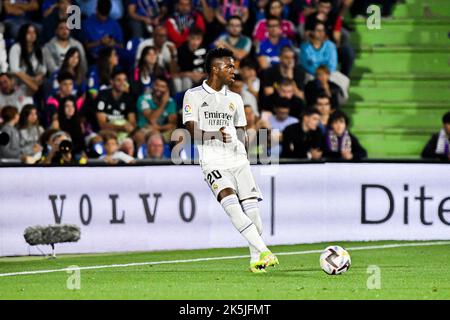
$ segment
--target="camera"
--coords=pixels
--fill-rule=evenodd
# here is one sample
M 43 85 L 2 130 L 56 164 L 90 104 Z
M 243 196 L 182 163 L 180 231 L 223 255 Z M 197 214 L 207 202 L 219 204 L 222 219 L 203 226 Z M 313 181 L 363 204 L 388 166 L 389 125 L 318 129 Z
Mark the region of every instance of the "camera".
M 10 138 L 8 133 L 0 131 L 0 146 L 6 146 L 9 142 Z
M 59 144 L 59 152 L 63 154 L 71 153 L 73 148 L 73 145 L 71 141 L 69 140 L 62 140 Z

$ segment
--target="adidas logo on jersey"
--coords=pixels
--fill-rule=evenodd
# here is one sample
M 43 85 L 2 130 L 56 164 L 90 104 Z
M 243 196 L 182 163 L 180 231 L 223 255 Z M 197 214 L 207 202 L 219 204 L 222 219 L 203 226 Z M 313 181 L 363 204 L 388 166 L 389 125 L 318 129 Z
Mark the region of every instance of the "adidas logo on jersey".
M 201 107 L 205 107 L 209 105 L 205 102 L 203 102 L 203 105 L 202 103 Z

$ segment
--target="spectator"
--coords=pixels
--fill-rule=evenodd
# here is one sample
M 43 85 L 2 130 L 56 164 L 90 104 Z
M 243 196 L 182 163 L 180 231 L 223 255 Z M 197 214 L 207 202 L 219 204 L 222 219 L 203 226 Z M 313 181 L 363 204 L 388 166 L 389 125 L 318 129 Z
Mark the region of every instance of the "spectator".
M 147 142 L 147 154 L 145 158 L 147 159 L 156 160 L 161 160 L 166 159 L 164 152 L 165 147 L 164 146 L 164 141 L 162 135 L 158 133 L 153 133 L 148 137 Z
M 153 37 L 146 39 L 139 44 L 137 51 L 136 58 L 136 62 L 141 58 L 143 49 L 149 46 L 155 48 L 157 55 L 157 60 L 160 67 L 168 70 L 172 73 L 176 72 L 177 64 L 177 50 L 174 43 L 167 40 L 167 30 L 163 25 L 155 26 Z
M 330 72 L 326 66 L 322 65 L 316 69 L 316 75 L 315 79 L 308 82 L 305 87 L 305 93 L 306 101 L 308 106 L 313 105 L 317 99 L 318 96 L 324 94 L 331 100 L 331 105 L 333 109 L 338 109 L 340 105 L 340 101 L 344 101 L 344 95 L 341 88 L 336 84 L 330 80 Z
M 136 128 L 136 129 L 132 131 L 129 135 L 129 137 L 133 140 L 135 153 L 133 156 L 137 159 L 144 159 L 147 153 L 146 138 L 146 136 L 149 131 L 148 129 Z
M 64 21 L 68 32 L 70 35 L 70 31 L 68 28 L 66 23 L 69 16 L 67 10 L 72 5 L 72 1 L 68 0 L 57 0 L 53 6 L 49 7 L 49 9 L 52 8 L 52 10 L 48 15 L 43 17 L 43 26 L 42 39 L 44 43 L 50 41 L 56 34 L 58 30 L 60 22 Z
M 14 1 L 8 0 L 3 1 L 5 14 L 5 18 L 4 22 L 6 29 L 7 38 L 15 39 L 18 36 L 20 28 L 25 24 L 30 24 L 31 22 L 32 14 L 39 10 L 39 5 L 38 0 L 16 0 Z M 35 29 L 41 29 L 40 25 L 34 24 Z
M 334 110 L 332 108 L 330 101 L 330 99 L 326 94 L 322 93 L 316 97 L 316 101 L 314 107 L 318 110 L 320 114 L 320 118 L 319 127 L 322 133 L 326 134 L 328 123 L 329 125 L 329 120 L 330 116 Z
M 251 9 L 253 21 L 255 22 L 251 24 L 253 25 L 257 24 L 261 20 L 265 19 L 266 15 L 267 7 L 271 1 L 267 0 L 257 0 L 255 1 L 251 1 L 251 5 L 252 5 Z
M 281 26 L 282 36 L 291 40 L 294 41 L 296 36 L 294 24 L 290 20 L 284 19 L 282 17 L 285 6 L 282 0 L 275 0 L 268 3 L 265 9 L 265 18 L 258 21 L 255 26 L 253 33 L 253 39 L 256 41 L 261 42 L 269 38 L 268 21 L 266 18 L 271 17 L 275 17 L 279 19 Z
M 214 43 L 214 47 L 221 47 L 226 48 L 233 52 L 234 57 L 239 61 L 243 59 L 248 56 L 251 50 L 252 42 L 250 38 L 246 36 L 242 35 L 242 27 L 243 25 L 241 16 L 231 16 L 227 22 L 227 32 L 221 35 Z
M 74 154 L 80 156 L 85 148 L 84 133 L 84 129 L 76 107 L 76 100 L 70 96 L 65 98 L 61 101 L 61 105 L 58 111 L 57 116 L 52 123 L 52 127 L 67 132 L 71 137 L 73 145 L 73 150 Z
M 310 76 L 311 77 L 315 74 L 318 67 L 322 65 L 326 66 L 331 73 L 335 72 L 337 68 L 337 52 L 335 44 L 329 40 L 326 39 L 325 26 L 322 22 L 318 22 L 315 26 L 311 40 L 303 43 L 300 49 L 300 62 L 303 67 Z
M 242 77 L 244 84 L 243 90 L 247 90 L 249 92 L 257 99 L 259 94 L 260 88 L 260 80 L 257 74 L 257 64 L 251 59 L 247 58 L 240 62 L 240 73 Z
M 81 63 L 81 53 L 77 47 L 71 47 L 67 52 L 65 56 L 64 60 L 60 69 L 52 74 L 51 78 L 52 90 L 52 94 L 56 94 L 59 89 L 58 75 L 65 73 L 69 73 L 72 77 L 73 81 L 73 90 L 72 94 L 79 97 L 84 97 L 86 89 L 85 72 Z
M 320 160 L 322 157 L 324 149 L 324 139 L 318 127 L 320 116 L 319 112 L 314 109 L 307 109 L 302 115 L 300 122 L 286 127 L 283 133 L 282 149 L 281 158 L 293 158 L 315 160 Z
M 359 160 L 367 157 L 367 151 L 362 147 L 357 138 L 348 131 L 349 120 L 345 113 L 341 111 L 336 111 L 331 114 L 328 125 L 328 130 L 326 134 L 326 143 L 324 155 L 325 159 L 352 160 Z
M 284 79 L 288 79 L 293 80 L 294 91 L 294 95 L 298 98 L 304 100 L 303 85 L 305 76 L 303 71 L 300 67 L 296 65 L 295 56 L 295 52 L 292 47 L 286 46 L 281 49 L 280 58 L 280 63 L 271 67 L 264 71 L 263 84 L 264 95 L 268 96 L 274 93 L 276 88 Z
M 17 85 L 14 77 L 9 73 L 0 73 L 0 108 L 7 105 L 13 106 L 17 108 L 20 113 L 24 105 L 29 104 L 33 104 L 33 98 L 27 94 L 26 90 L 23 85 Z
M 83 47 L 81 43 L 77 40 L 71 37 L 71 33 L 67 25 L 66 20 L 59 20 L 56 28 L 55 36 L 47 43 L 45 45 L 43 49 L 44 60 L 48 71 L 51 74 L 55 72 L 60 69 L 63 62 L 66 54 L 68 50 L 74 47 L 78 49 L 80 56 L 82 71 L 83 69 L 85 73 L 87 69 L 87 62 L 85 52 Z
M 132 94 L 137 97 L 146 94 L 150 94 L 153 84 L 155 78 L 159 76 L 164 76 L 168 73 L 164 68 L 159 65 L 157 61 L 158 57 L 155 47 L 147 46 L 143 50 L 137 66 L 134 71 L 132 80 L 131 85 Z
M 234 82 L 229 86 L 230 90 L 240 95 L 242 98 L 244 105 L 250 105 L 252 108 L 254 114 L 258 117 L 259 117 L 259 110 L 257 101 L 255 97 L 249 91 L 244 89 L 244 83 L 241 75 L 240 74 L 236 74 L 234 78 Z
M 330 40 L 334 42 L 336 46 L 341 64 L 341 70 L 344 75 L 349 76 L 354 58 L 354 52 L 350 42 L 350 34 L 346 29 L 342 27 L 343 22 L 342 17 L 337 9 L 335 13 L 330 12 L 333 10 L 332 0 L 320 0 L 318 5 L 317 12 L 310 15 L 306 20 L 305 26 L 306 32 L 306 36 L 309 38 L 317 23 L 320 22 L 324 24 L 326 34 Z
M 111 130 L 117 132 L 119 141 L 123 140 L 128 133 L 132 132 L 136 125 L 136 119 L 135 106 L 132 97 L 127 92 L 127 77 L 125 72 L 120 70 L 115 70 L 111 76 L 111 89 L 107 89 L 100 92 L 97 99 L 97 112 L 96 114 L 98 123 L 101 130 Z
M 21 152 L 20 143 L 20 137 L 19 132 L 16 127 L 19 121 L 20 116 L 18 111 L 16 107 L 10 106 L 4 106 L 1 110 L 1 116 L 3 120 L 3 124 L 1 128 L 1 131 L 8 134 L 9 138 L 9 142 L 7 145 L 3 146 L 0 145 L 0 159 L 20 159 Z
M 438 159 L 442 161 L 450 161 L 450 111 L 445 113 L 442 119 L 443 126 L 438 133 L 432 135 L 432 136 L 425 146 L 422 152 L 422 158 L 427 159 Z
M 169 83 L 167 79 L 163 77 L 159 77 L 155 79 L 152 95 L 143 95 L 139 97 L 137 105 L 138 113 L 137 112 L 138 126 L 139 128 L 148 127 L 152 129 L 152 130 L 160 132 L 164 138 L 169 143 L 172 131 L 176 128 L 177 122 L 177 110 L 175 101 L 170 96 Z
M 5 41 L 3 37 L 3 33 L 1 31 L 0 33 L 0 73 L 3 73 L 8 71 L 8 58 L 7 54 Z
M 174 14 L 167 19 L 165 23 L 166 28 L 168 32 L 169 40 L 173 42 L 178 49 L 189 38 L 190 31 L 194 26 L 202 31 L 203 34 L 206 30 L 204 20 L 201 14 L 196 11 L 192 10 L 192 5 L 191 0 L 177 0 Z
M 201 83 L 206 75 L 203 68 L 203 67 L 207 50 L 202 46 L 203 38 L 203 34 L 201 30 L 194 27 L 189 34 L 188 41 L 178 48 L 178 56 L 183 58 L 178 60 L 179 70 L 174 76 L 174 84 L 176 93 L 183 92 Z
M 248 136 L 248 154 L 250 158 L 253 162 L 257 161 L 258 156 L 264 156 L 268 155 L 268 151 L 270 147 L 270 127 L 268 122 L 256 116 L 257 115 L 253 112 L 253 108 L 249 105 L 244 105 L 244 110 L 247 123 L 246 128 Z M 267 136 L 266 134 L 267 139 L 264 139 L 264 131 L 262 130 L 266 130 Z
M 101 50 L 99 54 L 99 58 L 96 65 L 91 67 L 89 71 L 88 78 L 88 91 L 91 98 L 94 99 L 96 98 L 100 90 L 108 89 L 110 86 L 110 81 L 111 75 L 114 69 L 119 63 L 119 58 L 115 49 L 110 47 L 106 47 Z
M 246 23 L 249 17 L 249 11 L 248 9 L 249 5 L 248 0 L 218 0 L 218 5 L 215 11 L 215 16 L 218 22 L 223 26 L 227 25 L 227 21 L 233 16 L 240 16 L 242 20 L 242 23 Z
M 68 97 L 73 97 L 76 101 L 76 105 L 77 111 L 81 110 L 84 101 L 82 97 L 75 98 L 74 91 L 74 79 L 71 74 L 66 72 L 67 73 L 60 73 L 57 79 L 59 88 L 56 94 L 52 95 L 47 98 L 43 116 L 44 124 L 47 128 L 57 116 L 57 113 L 64 99 Z
M 97 159 L 101 156 L 105 154 L 106 154 L 104 147 L 103 137 L 99 134 L 98 134 L 94 132 L 91 133 L 85 137 L 86 153 L 87 157 L 90 159 Z
M 76 1 L 79 6 L 81 10 L 82 15 L 85 17 L 89 17 L 95 14 L 98 7 L 98 2 L 102 1 L 100 0 L 76 0 Z M 124 13 L 124 9 L 123 5 L 122 0 L 113 0 L 115 1 L 111 1 L 111 9 L 108 17 L 114 20 L 118 20 L 122 18 Z
M 25 105 L 20 114 L 19 123 L 19 128 L 20 144 L 21 154 L 26 157 L 30 157 L 29 161 L 25 161 L 28 163 L 34 163 L 40 159 L 42 152 L 42 147 L 39 142 L 39 137 L 43 134 L 44 130 L 39 123 L 37 108 L 33 104 Z
M 280 25 L 280 19 L 275 17 L 269 17 L 267 20 L 268 34 L 268 38 L 262 41 L 258 46 L 257 53 L 257 57 L 260 68 L 264 70 L 270 67 L 279 63 L 279 58 L 282 48 L 286 46 L 291 46 L 291 41 L 288 39 L 282 36 Z
M 166 15 L 167 11 L 167 7 L 165 3 L 155 0 L 148 1 L 144 0 L 129 0 L 127 6 L 128 18 L 129 16 L 128 22 L 130 29 L 132 38 L 142 38 L 146 35 L 150 35 L 153 34 L 154 28 L 162 22 L 162 18 Z
M 111 132 L 102 132 L 104 142 L 105 154 L 98 158 L 103 160 L 108 164 L 114 164 L 123 163 L 130 164 L 135 162 L 134 158 L 123 152 L 119 150 L 119 144 L 117 136 L 115 132 Z
M 276 156 L 280 156 L 281 152 L 281 142 L 283 141 L 283 137 L 282 133 L 287 126 L 294 124 L 299 122 L 298 118 L 293 117 L 289 115 L 290 109 L 290 101 L 284 98 L 279 98 L 274 105 L 274 116 L 270 117 L 269 124 L 272 131 L 272 138 L 271 155 Z
M 132 139 L 128 137 L 126 138 L 125 138 L 119 148 L 119 151 L 123 152 L 129 156 L 134 158 L 135 151 L 134 147 L 134 143 Z
M 275 92 L 271 95 L 266 98 L 262 109 L 273 113 L 273 109 L 275 102 L 280 98 L 284 98 L 289 100 L 290 104 L 290 110 L 289 115 L 290 115 L 299 119 L 302 112 L 305 108 L 305 105 L 303 100 L 295 96 L 295 88 L 296 86 L 294 80 L 288 79 L 283 79 L 277 87 Z
M 10 71 L 26 85 L 30 92 L 34 93 L 38 91 L 43 82 L 47 70 L 44 63 L 42 51 L 39 45 L 37 31 L 33 25 L 26 23 L 20 28 L 17 41 L 11 48 L 9 53 Z
M 215 9 L 216 9 L 218 5 L 218 1 L 216 0 L 192 0 L 192 3 L 193 9 L 202 14 L 203 17 L 206 23 L 211 25 L 214 21 L 215 17 Z M 209 27 L 208 30 L 209 32 Z
M 77 162 L 72 151 L 72 142 L 71 138 L 69 134 L 63 131 L 59 131 L 56 129 L 52 129 L 57 131 L 49 137 L 47 148 L 48 148 L 48 153 L 40 160 L 44 164 L 62 165 L 69 164 L 76 164 Z M 80 163 L 84 163 L 86 161 L 80 159 Z
M 106 47 L 115 48 L 120 56 L 120 50 L 123 46 L 123 37 L 122 30 L 118 22 L 108 16 L 111 10 L 111 0 L 98 0 L 96 14 L 88 17 L 83 26 L 83 35 L 85 43 L 85 46 L 92 58 L 97 59 L 101 49 Z

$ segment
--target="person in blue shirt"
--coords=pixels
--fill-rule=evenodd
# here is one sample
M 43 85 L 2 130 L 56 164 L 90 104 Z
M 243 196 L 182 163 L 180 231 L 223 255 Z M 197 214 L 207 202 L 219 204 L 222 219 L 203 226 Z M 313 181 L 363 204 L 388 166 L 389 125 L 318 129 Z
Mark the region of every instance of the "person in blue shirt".
M 75 0 L 76 4 L 80 7 L 82 15 L 86 17 L 88 17 L 96 13 L 96 10 L 97 4 L 99 0 Z M 124 13 L 124 10 L 122 0 L 115 0 L 111 3 L 112 5 L 111 10 L 109 14 L 110 19 L 118 20 L 122 18 Z
M 112 47 L 118 50 L 119 56 L 123 45 L 123 35 L 122 30 L 118 22 L 108 17 L 111 9 L 111 0 L 99 0 L 97 6 L 97 10 L 96 14 L 89 17 L 85 22 L 82 29 L 85 46 L 91 56 L 96 59 L 100 50 L 105 47 Z
M 128 18 L 129 16 L 128 22 L 130 29 L 132 38 L 142 38 L 146 35 L 153 33 L 153 29 L 162 22 L 162 18 L 164 17 L 167 12 L 167 6 L 165 0 L 160 1 L 156 0 L 129 0 L 127 6 Z
M 103 48 L 99 54 L 99 58 L 96 65 L 91 66 L 88 71 L 88 75 L 87 90 L 90 96 L 94 101 L 97 96 L 99 91 L 110 88 L 110 78 L 112 73 L 115 68 L 119 63 L 119 59 L 115 49 L 113 48 Z
M 325 26 L 323 22 L 317 22 L 311 40 L 302 44 L 300 48 L 300 63 L 307 73 L 314 76 L 318 67 L 322 65 L 326 66 L 331 73 L 336 71 L 338 62 L 336 45 L 331 41 L 326 39 Z
M 260 43 L 257 50 L 257 57 L 260 68 L 264 70 L 272 66 L 279 64 L 279 58 L 282 48 L 286 46 L 293 46 L 290 40 L 282 36 L 281 23 L 280 19 L 275 17 L 269 17 L 267 20 L 268 38 Z

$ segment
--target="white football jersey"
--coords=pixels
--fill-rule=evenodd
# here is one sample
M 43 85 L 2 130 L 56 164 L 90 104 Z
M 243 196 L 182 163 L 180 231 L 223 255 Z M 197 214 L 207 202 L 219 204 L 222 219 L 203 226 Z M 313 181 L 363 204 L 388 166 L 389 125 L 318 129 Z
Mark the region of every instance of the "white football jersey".
M 207 132 L 218 131 L 220 128 L 225 127 L 225 132 L 231 135 L 232 141 L 228 143 L 224 143 L 216 138 L 213 140 L 205 140 L 202 145 L 197 145 L 200 159 L 201 166 L 211 166 L 225 168 L 230 168 L 248 162 L 245 146 L 237 137 L 236 127 L 244 127 L 247 125 L 242 98 L 237 94 L 231 91 L 225 86 L 220 91 L 216 91 L 208 86 L 205 80 L 201 86 L 195 87 L 186 91 L 183 102 L 183 123 L 190 121 L 197 122 L 199 129 Z

